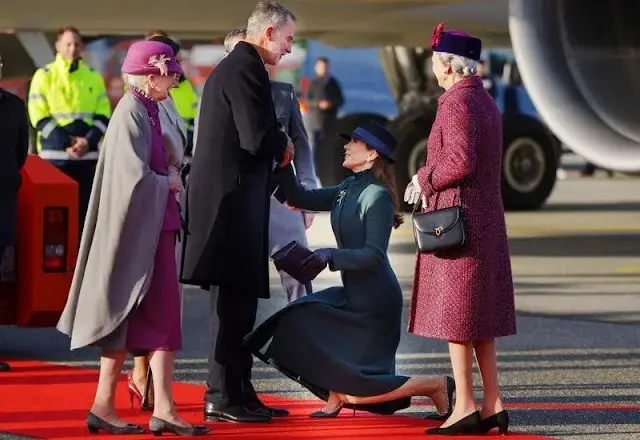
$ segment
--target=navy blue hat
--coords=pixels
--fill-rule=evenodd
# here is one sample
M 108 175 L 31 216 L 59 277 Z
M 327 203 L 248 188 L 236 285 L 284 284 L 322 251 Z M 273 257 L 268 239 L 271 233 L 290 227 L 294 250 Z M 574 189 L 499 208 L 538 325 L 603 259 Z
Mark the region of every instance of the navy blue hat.
M 482 49 L 482 43 L 480 39 L 469 35 L 463 32 L 453 30 L 445 31 L 444 27 L 444 23 L 439 23 L 434 30 L 431 46 L 432 51 L 448 53 L 458 55 L 478 61 L 480 57 Z
M 397 145 L 397 141 L 393 135 L 383 126 L 372 120 L 367 120 L 357 126 L 351 134 L 339 133 L 341 137 L 347 140 L 354 139 L 362 141 L 370 147 L 375 150 L 389 161 L 394 163 L 393 153 Z

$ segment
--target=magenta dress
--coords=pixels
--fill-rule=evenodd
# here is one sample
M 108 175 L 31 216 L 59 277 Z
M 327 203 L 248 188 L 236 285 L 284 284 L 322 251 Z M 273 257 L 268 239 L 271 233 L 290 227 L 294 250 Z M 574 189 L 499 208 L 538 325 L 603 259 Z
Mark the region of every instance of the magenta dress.
M 169 351 L 179 350 L 182 345 L 181 322 L 181 298 L 175 256 L 175 246 L 177 234 L 181 227 L 181 223 L 178 204 L 174 195 L 169 192 L 162 229 L 154 259 L 153 273 L 149 288 L 141 302 L 129 318 L 126 341 L 126 348 L 131 351 L 152 351 L 156 350 Z M 141 100 L 148 112 L 152 131 L 152 151 L 149 166 L 155 172 L 161 175 L 168 175 L 167 157 L 160 124 L 158 104 L 134 90 L 130 91 Z

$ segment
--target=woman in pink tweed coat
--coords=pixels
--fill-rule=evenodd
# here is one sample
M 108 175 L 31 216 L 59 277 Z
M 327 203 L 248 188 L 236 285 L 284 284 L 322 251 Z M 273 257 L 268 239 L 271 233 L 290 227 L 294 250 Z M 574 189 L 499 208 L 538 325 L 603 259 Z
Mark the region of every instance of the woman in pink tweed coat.
M 441 427 L 433 429 L 427 433 L 446 435 L 487 432 L 496 426 L 505 433 L 509 422 L 499 394 L 495 338 L 516 334 L 513 284 L 501 192 L 502 118 L 493 100 L 485 90 L 481 79 L 476 74 L 476 63 L 480 56 L 481 44 L 480 39 L 455 31 L 445 31 L 441 23 L 436 29 L 432 43 L 434 73 L 441 87 L 446 90 L 439 100 L 438 110 L 428 142 L 428 160 L 408 186 L 405 198 L 412 201 L 425 197 L 429 211 L 461 204 L 467 223 L 467 242 L 463 248 L 436 254 L 419 253 L 417 257 L 409 331 L 417 335 L 449 341 L 449 348 L 456 388 L 456 403 L 453 411 Z M 483 382 L 484 394 L 481 414 L 476 411 L 472 385 L 472 361 L 475 352 Z

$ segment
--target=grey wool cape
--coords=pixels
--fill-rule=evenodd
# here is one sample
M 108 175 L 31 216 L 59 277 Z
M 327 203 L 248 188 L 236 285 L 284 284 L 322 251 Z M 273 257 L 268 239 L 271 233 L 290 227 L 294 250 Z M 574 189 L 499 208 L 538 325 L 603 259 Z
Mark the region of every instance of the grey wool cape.
M 99 345 L 99 341 L 117 330 L 121 331 L 130 313 L 142 300 L 147 291 L 152 278 L 154 258 L 161 230 L 169 192 L 168 177 L 157 174 L 149 168 L 152 149 L 152 136 L 149 116 L 142 102 L 128 91 L 118 103 L 108 126 L 101 149 L 74 276 L 65 308 L 56 329 L 71 337 L 71 350 L 94 344 Z

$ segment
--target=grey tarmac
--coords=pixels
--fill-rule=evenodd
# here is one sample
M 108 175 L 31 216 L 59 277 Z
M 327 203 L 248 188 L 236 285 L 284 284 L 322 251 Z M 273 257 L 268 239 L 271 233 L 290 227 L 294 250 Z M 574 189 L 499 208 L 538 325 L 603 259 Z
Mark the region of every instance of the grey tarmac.
M 535 212 L 507 213 L 518 313 L 518 334 L 499 341 L 502 390 L 515 430 L 571 440 L 640 440 L 640 200 L 639 181 L 623 177 L 582 179 L 571 175 L 565 180 L 559 181 L 546 208 Z M 97 352 L 91 349 L 69 353 L 67 340 L 53 329 L 0 328 L 0 352 L 3 357 L 25 357 L 93 368 L 97 367 Z M 205 292 L 195 289 L 185 289 L 184 348 L 178 356 L 177 380 L 203 384 L 206 379 L 209 299 Z M 398 373 L 410 375 L 450 375 L 450 365 L 445 342 L 424 339 L 404 333 L 397 357 Z M 413 238 L 407 215 L 405 224 L 393 234 L 389 253 L 405 294 L 405 324 L 410 300 L 414 263 Z M 253 375 L 256 388 L 263 393 L 272 393 L 293 398 L 313 398 L 305 390 L 262 363 L 256 362 Z M 309 234 L 311 247 L 336 246 L 327 216 L 319 214 Z M 271 271 L 272 299 L 260 303 L 259 322 L 286 303 L 276 272 Z M 314 290 L 318 290 L 339 283 L 339 275 L 325 270 L 315 281 Z M 416 398 L 416 405 L 404 412 L 417 417 L 432 409 Z M 481 399 L 479 376 L 475 374 L 477 397 Z M 0 439 L 21 439 L 0 433 Z

